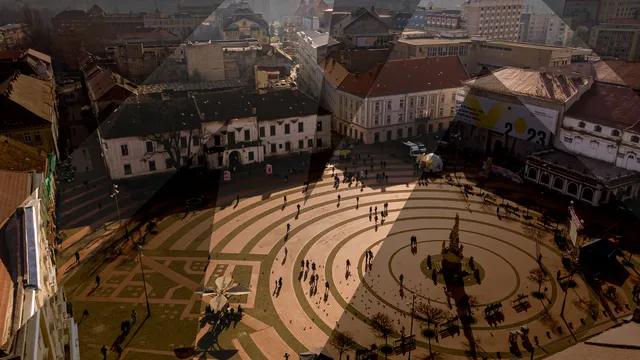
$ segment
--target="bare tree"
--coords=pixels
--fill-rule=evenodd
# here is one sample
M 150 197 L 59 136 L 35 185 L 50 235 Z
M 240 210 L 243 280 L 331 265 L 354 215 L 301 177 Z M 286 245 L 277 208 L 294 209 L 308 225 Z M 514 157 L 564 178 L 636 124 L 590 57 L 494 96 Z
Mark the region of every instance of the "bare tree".
M 395 332 L 395 328 L 393 322 L 388 315 L 379 312 L 374 315 L 371 319 L 371 327 L 373 332 L 376 337 L 385 339 L 385 344 L 388 344 L 388 336 Z
M 26 46 L 51 55 L 52 47 L 52 43 L 51 32 L 46 26 L 42 19 L 41 12 L 37 9 L 33 8 L 26 3 L 22 8 L 22 13 L 23 23 L 27 25 L 29 29 L 27 42 Z
M 446 319 L 447 315 L 445 311 L 439 308 L 434 307 L 428 304 L 421 302 L 416 305 L 415 310 L 417 314 L 416 319 L 421 322 L 427 324 L 429 330 L 433 324 L 437 324 Z
M 354 348 L 355 343 L 351 335 L 347 332 L 342 333 L 338 331 L 334 331 L 328 343 L 335 348 L 339 353 L 339 357 L 341 360 L 343 353 L 344 353 Z
M 152 148 L 144 155 L 148 159 L 159 153 L 168 155 L 168 164 L 173 168 L 178 169 L 189 166 L 189 161 L 192 157 L 194 148 L 201 145 L 209 139 L 212 134 L 202 131 L 199 116 L 179 100 L 175 99 L 170 101 L 152 101 L 145 105 L 148 111 L 139 115 L 133 120 L 143 127 L 146 134 L 140 138 L 153 142 Z
M 549 280 L 548 276 L 545 270 L 544 270 L 540 268 L 535 268 L 531 270 L 530 271 L 528 277 L 527 277 L 529 281 L 533 282 L 538 284 L 538 293 L 540 293 L 541 288 L 542 284 Z

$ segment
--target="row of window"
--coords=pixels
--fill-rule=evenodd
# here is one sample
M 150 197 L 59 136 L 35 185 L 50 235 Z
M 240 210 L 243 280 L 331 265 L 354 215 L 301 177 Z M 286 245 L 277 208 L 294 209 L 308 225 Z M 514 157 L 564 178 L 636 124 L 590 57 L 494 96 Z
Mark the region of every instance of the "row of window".
M 33 141 L 34 143 L 38 145 L 42 143 L 42 139 L 40 133 L 38 132 L 33 132 L 33 140 L 31 136 L 32 134 L 28 132 L 26 132 L 23 134 L 24 142 L 27 144 L 32 144 Z
M 620 130 L 615 129 L 610 130 L 610 135 L 615 137 L 619 137 L 621 134 Z M 631 136 L 630 141 L 636 143 L 640 142 L 640 137 L 639 137 L 635 135 Z M 602 133 L 602 127 L 598 125 L 595 125 L 593 129 L 594 132 Z M 582 121 L 578 123 L 578 127 L 584 129 L 586 128 L 586 123 Z
M 565 181 L 562 177 L 557 177 L 553 180 L 553 184 L 550 184 L 550 175 L 544 172 L 540 174 L 540 178 L 538 180 L 538 170 L 534 168 L 529 168 L 527 175 L 529 179 L 536 181 L 540 184 L 544 185 L 549 186 L 557 190 L 564 191 L 565 185 Z M 594 192 L 592 188 L 586 187 L 582 188 L 581 194 L 578 194 L 579 186 L 575 183 L 571 182 L 567 184 L 566 193 L 575 197 L 589 202 L 593 201 Z

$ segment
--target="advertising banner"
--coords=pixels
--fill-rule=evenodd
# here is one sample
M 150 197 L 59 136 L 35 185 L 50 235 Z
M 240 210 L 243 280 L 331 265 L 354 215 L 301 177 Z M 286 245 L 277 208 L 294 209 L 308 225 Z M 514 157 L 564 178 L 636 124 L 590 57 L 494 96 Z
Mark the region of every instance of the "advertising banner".
M 273 172 L 272 165 L 268 165 L 270 164 L 266 165 L 266 173 L 267 175 L 271 175 Z
M 500 102 L 492 99 L 471 95 L 464 96 L 458 92 L 455 120 L 491 130 L 500 133 L 544 145 L 548 145 L 556 128 L 558 116 L 558 111 L 527 104 L 516 104 Z
M 231 177 L 230 171 L 224 171 L 223 176 L 224 181 L 230 181 Z

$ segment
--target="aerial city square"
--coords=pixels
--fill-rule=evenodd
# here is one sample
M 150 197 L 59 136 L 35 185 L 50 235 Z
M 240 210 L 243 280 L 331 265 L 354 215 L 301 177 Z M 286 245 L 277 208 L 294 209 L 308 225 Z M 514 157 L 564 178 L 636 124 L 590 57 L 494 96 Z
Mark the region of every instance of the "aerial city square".
M 3 2 L 0 15 L 0 305 L 0 360 L 27 359 L 288 359 L 640 359 L 640 234 L 637 230 L 640 190 L 640 1 L 600 0 L 232 0 L 44 1 Z

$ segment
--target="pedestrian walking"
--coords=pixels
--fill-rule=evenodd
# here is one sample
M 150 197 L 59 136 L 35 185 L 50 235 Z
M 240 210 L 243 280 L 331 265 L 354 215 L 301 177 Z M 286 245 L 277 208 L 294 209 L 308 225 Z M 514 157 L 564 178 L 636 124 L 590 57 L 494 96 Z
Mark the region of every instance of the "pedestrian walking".
M 132 323 L 136 323 L 137 319 L 137 312 L 134 308 L 131 313 Z
M 286 229 L 287 235 L 290 231 L 290 225 L 291 224 L 287 223 L 287 231 Z
M 346 261 L 346 265 L 347 271 L 349 270 L 351 263 L 350 265 L 350 261 L 348 258 Z
M 239 194 L 237 194 L 236 199 L 236 205 L 240 204 L 239 203 L 239 199 L 240 200 Z
M 372 162 L 370 166 L 371 171 L 373 171 L 373 168 L 374 166 Z
M 102 353 L 103 359 L 104 360 L 106 360 L 107 356 L 107 349 L 104 344 L 100 350 L 101 355 Z
M 281 288 L 282 286 L 282 277 L 280 277 L 278 281 L 278 287 Z
M 89 312 L 88 309 L 84 309 L 82 315 L 83 318 L 87 318 L 89 316 Z
M 358 208 L 359 204 L 359 197 L 356 197 L 356 205 Z
M 376 225 L 378 221 L 378 217 L 376 214 L 374 218 Z
M 374 211 L 374 215 L 378 216 L 377 215 L 377 206 L 375 206 Z
M 399 279 L 401 288 L 403 286 L 403 282 L 404 278 L 403 274 L 400 274 Z
M 329 290 L 329 283 L 327 280 L 325 283 L 325 289 L 327 293 Z
M 339 203 L 341 199 L 341 195 L 339 193 L 337 197 L 338 197 L 338 203 Z
M 368 263 L 369 261 L 369 253 L 367 250 L 365 253 L 365 262 Z
M 388 180 L 389 176 L 387 175 L 386 175 L 385 180 L 388 184 Z
M 287 199 L 286 194 L 283 198 L 284 202 L 285 205 L 287 203 Z
M 383 162 L 383 166 L 386 170 L 386 165 L 387 165 L 386 161 Z
M 74 254 L 76 260 L 76 264 L 78 264 L 80 261 L 80 255 L 78 251 L 77 250 Z
M 370 205 L 369 209 L 369 213 L 371 216 L 372 212 L 372 208 Z
M 312 262 L 312 271 L 316 272 L 314 271 L 316 271 L 316 266 L 315 262 Z
M 301 261 L 301 270 L 305 269 L 304 268 L 305 262 L 303 258 Z
M 308 271 L 309 267 L 309 260 L 306 260 L 306 268 Z
M 102 207 L 101 203 L 98 203 L 98 207 L 99 211 L 101 211 Z
M 380 163 L 380 167 L 383 168 L 383 162 L 381 159 Z
M 101 280 L 99 275 L 96 275 L 95 279 L 96 287 L 96 288 L 100 286 L 100 282 Z
M 385 176 L 386 173 L 384 172 L 382 172 L 382 180 L 384 180 Z
M 298 214 L 300 211 L 301 205 L 299 204 L 297 204 L 297 208 Z
M 288 249 L 286 247 L 284 248 L 285 258 L 286 258 L 288 254 Z

